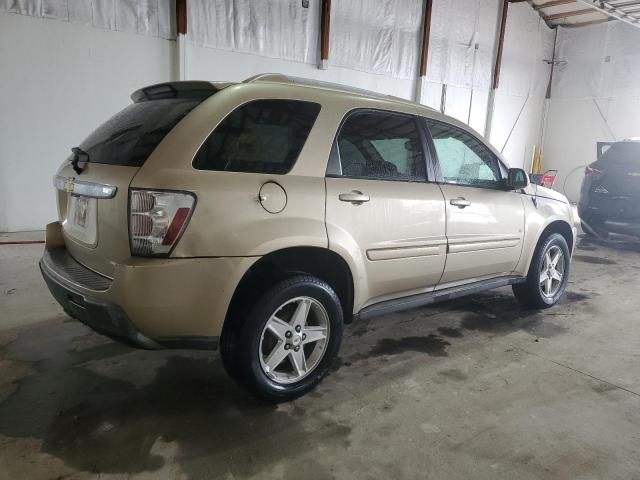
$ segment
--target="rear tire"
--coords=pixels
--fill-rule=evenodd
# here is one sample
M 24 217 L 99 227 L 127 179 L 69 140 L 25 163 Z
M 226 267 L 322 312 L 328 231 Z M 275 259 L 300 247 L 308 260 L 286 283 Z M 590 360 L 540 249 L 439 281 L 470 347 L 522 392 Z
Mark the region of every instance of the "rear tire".
M 339 349 L 342 337 L 343 315 L 341 304 L 334 290 L 326 283 L 315 277 L 304 275 L 298 275 L 279 282 L 266 292 L 250 310 L 235 341 L 237 348 L 234 356 L 233 369 L 237 373 L 236 378 L 247 388 L 262 399 L 272 402 L 288 401 L 305 394 L 314 388 L 328 372 L 331 364 Z
M 525 283 L 513 285 L 512 289 L 516 298 L 525 308 L 540 309 L 546 309 L 556 304 L 562 296 L 566 288 L 570 269 L 570 254 L 568 245 L 564 237 L 557 233 L 552 233 L 539 241 L 534 254 Z

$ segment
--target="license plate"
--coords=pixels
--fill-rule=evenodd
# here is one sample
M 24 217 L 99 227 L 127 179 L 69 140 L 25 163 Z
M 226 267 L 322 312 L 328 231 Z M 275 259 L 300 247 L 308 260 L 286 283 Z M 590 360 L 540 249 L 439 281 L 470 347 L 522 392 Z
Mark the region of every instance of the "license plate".
M 87 218 L 87 214 L 89 207 L 89 198 L 85 197 L 75 197 L 73 217 L 73 223 L 82 228 L 86 228 Z
M 79 196 L 69 195 L 67 203 L 67 207 L 66 218 L 63 224 L 63 228 L 66 234 L 81 242 L 90 246 L 94 246 L 97 242 L 97 200 L 94 198 Z

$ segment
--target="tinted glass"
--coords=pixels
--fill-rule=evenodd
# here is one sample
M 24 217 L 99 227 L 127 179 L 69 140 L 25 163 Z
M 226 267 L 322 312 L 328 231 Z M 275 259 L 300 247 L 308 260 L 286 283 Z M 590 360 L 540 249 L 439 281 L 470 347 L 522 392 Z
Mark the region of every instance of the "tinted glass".
M 174 128 L 176 124 L 194 108 L 203 101 L 203 98 L 174 98 L 157 100 L 144 101 L 130 105 L 99 127 L 80 144 L 80 148 L 89 154 L 89 162 L 127 166 L 141 166 L 165 136 Z M 85 161 L 84 156 L 79 159 Z
M 640 142 L 635 142 L 630 141 L 624 142 L 614 143 L 602 156 L 597 163 L 603 167 L 619 165 L 621 166 L 636 167 L 640 166 Z
M 211 170 L 279 174 L 285 174 L 292 168 L 302 149 L 320 110 L 320 105 L 315 103 L 289 100 L 258 100 L 239 107 L 226 117 L 208 138 L 196 155 L 193 164 L 194 168 L 202 170 Z
M 428 120 L 427 123 L 429 127 L 437 153 L 440 170 L 445 182 L 473 186 L 498 187 L 502 185 L 502 178 L 499 160 L 481 141 L 461 129 L 436 121 Z
M 359 112 L 349 116 L 343 126 L 338 137 L 338 145 L 343 176 L 361 178 L 391 180 L 425 180 L 425 163 L 420 135 L 414 117 L 382 112 Z

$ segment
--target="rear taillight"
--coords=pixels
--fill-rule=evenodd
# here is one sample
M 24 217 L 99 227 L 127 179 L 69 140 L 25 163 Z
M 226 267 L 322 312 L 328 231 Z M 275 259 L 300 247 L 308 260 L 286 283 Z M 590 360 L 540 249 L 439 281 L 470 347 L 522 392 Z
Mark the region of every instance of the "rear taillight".
M 177 243 L 185 229 L 192 214 L 195 204 L 195 195 L 185 192 L 159 191 L 131 189 L 130 194 L 129 229 L 131 252 L 133 256 L 167 256 Z
M 599 170 L 589 166 L 585 166 L 585 173 L 584 171 L 585 176 L 594 177 L 602 176 L 603 172 Z

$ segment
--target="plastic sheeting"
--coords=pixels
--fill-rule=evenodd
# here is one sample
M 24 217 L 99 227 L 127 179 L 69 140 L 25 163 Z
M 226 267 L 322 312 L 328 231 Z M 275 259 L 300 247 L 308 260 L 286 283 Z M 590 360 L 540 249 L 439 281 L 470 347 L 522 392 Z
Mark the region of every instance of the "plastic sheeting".
M 320 0 L 309 0 L 309 7 L 304 7 L 301 0 L 264 0 L 259 2 L 248 0 L 188 0 L 188 40 L 195 45 L 228 50 L 234 50 L 266 56 L 308 63 L 316 63 L 318 58 L 320 15 Z
M 423 0 L 350 0 L 333 2 L 331 16 L 330 63 L 337 66 L 373 73 L 389 75 L 398 78 L 415 78 L 417 73 L 422 22 Z
M 0 0 L 0 10 L 31 16 L 51 18 L 69 22 L 109 29 L 152 36 L 169 39 L 174 39 L 176 35 L 175 28 L 175 0 Z
M 504 48 L 500 82 L 500 90 L 508 95 L 529 96 L 539 98 L 545 98 L 550 76 L 555 36 L 554 31 L 547 27 L 545 23 L 530 6 L 522 4 L 515 4 L 509 7 L 509 14 L 507 18 L 507 37 Z
M 430 45 L 428 62 L 427 79 L 434 82 L 443 83 L 460 87 L 469 87 L 490 88 L 497 36 L 501 0 L 435 0 L 433 6 Z
M 607 97 L 633 95 L 640 95 L 640 30 L 622 22 L 608 22 L 603 24 L 577 29 L 559 28 L 556 56 L 559 63 L 554 72 L 552 96 L 565 98 L 594 97 Z

